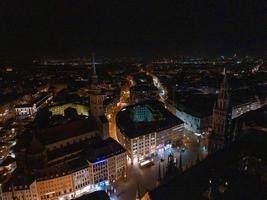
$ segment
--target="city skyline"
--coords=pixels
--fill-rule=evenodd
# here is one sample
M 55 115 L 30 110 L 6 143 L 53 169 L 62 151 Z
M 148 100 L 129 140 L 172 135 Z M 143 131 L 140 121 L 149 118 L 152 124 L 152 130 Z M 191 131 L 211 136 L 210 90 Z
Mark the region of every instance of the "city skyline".
M 172 200 L 181 199 L 190 200 L 201 199 L 206 200 L 225 199 L 243 200 L 247 199 L 260 200 L 267 199 L 267 93 L 266 24 L 263 1 L 192 0 L 140 1 L 69 0 L 27 1 L 14 0 L 0 2 L 0 200 Z

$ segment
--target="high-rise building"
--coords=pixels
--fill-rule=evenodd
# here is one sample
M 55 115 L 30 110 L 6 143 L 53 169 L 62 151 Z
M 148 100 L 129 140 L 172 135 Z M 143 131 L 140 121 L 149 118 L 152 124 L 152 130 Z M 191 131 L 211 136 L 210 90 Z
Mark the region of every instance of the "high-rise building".
M 229 90 L 229 86 L 227 73 L 224 73 L 224 78 L 222 83 L 220 89 L 217 101 L 216 102 L 213 109 L 212 128 L 212 132 L 209 138 L 209 152 L 212 153 L 224 147 L 229 141 L 230 137 L 231 115 L 230 97 Z

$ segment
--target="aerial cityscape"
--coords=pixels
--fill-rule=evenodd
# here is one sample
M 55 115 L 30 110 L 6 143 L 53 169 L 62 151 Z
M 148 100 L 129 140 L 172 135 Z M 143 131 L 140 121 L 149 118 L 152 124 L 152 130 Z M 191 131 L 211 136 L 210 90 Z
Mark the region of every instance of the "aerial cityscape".
M 264 1 L 251 2 L 239 1 L 151 1 L 66 1 L 60 0 L 41 2 L 31 0 L 24 2 L 14 0 L 0 3 L 0 129 L 0 200 L 174 200 L 178 199 L 207 200 L 235 199 L 246 200 L 267 200 L 267 75 L 266 52 L 266 15 L 264 15 Z

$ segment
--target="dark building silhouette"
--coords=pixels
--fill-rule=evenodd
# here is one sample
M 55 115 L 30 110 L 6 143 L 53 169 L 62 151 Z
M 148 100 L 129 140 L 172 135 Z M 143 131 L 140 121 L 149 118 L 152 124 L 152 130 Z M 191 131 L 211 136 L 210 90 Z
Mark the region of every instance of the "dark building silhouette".
M 43 144 L 39 141 L 34 132 L 31 143 L 28 149 L 27 150 L 27 166 L 31 168 L 32 169 L 38 169 L 42 168 L 47 165 L 47 154 L 46 149 Z
M 230 140 L 231 115 L 230 94 L 229 88 L 228 77 L 227 73 L 225 73 L 223 81 L 221 85 L 217 101 L 216 102 L 213 109 L 212 128 L 212 132 L 209 138 L 209 153 L 213 153 L 218 150 L 223 148 Z

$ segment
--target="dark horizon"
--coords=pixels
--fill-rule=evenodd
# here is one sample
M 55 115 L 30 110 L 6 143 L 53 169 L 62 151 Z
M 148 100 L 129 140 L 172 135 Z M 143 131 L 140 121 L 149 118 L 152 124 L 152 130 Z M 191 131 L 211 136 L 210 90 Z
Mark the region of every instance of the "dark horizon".
M 41 3 L 31 0 L 24 2 L 12 1 L 1 2 L 0 13 L 1 26 L 0 47 L 0 58 L 30 58 L 46 56 L 57 57 L 65 57 L 69 56 L 76 57 L 89 55 L 94 52 L 101 56 L 150 56 L 181 55 L 205 56 L 234 55 L 253 55 L 266 56 L 265 48 L 266 22 L 264 15 L 264 1 L 221 1 L 217 2 L 211 1 L 196 2 L 192 0 L 175 2 L 170 0 L 159 3 L 154 1 L 138 1 L 134 3 L 121 1 L 61 1 L 46 1 Z

